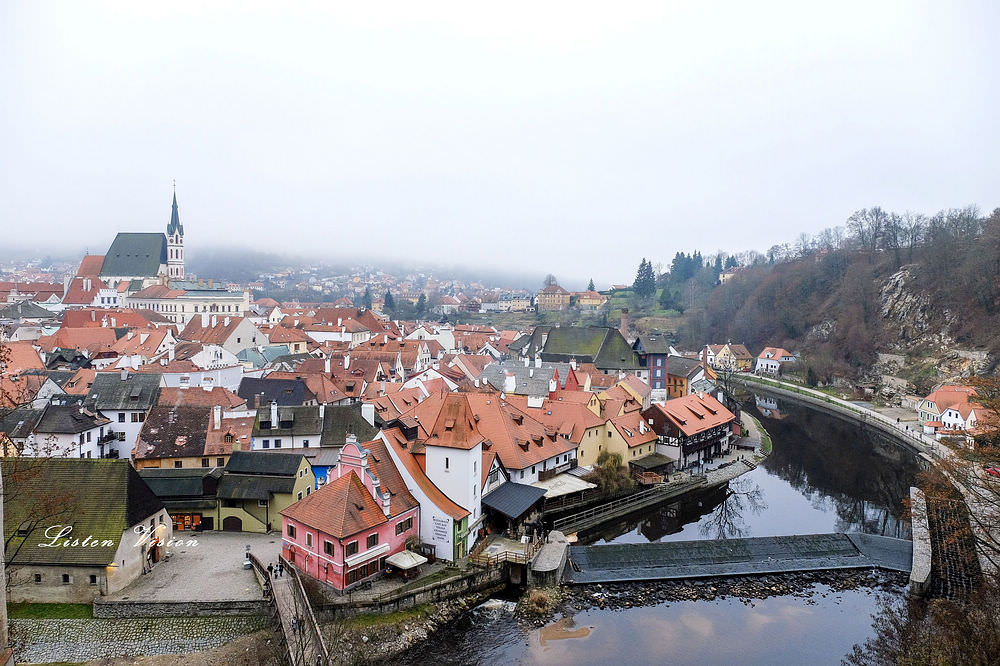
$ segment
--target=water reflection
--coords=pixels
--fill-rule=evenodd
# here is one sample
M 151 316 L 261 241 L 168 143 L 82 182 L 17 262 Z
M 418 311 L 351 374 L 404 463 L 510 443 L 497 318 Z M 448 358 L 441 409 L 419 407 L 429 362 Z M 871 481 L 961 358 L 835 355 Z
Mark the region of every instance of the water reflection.
M 706 539 L 729 539 L 750 536 L 747 521 L 748 516 L 756 516 L 767 508 L 763 489 L 752 479 L 745 476 L 732 480 L 725 489 L 726 496 L 698 525 L 699 534 Z
M 919 468 L 914 454 L 878 432 L 773 397 L 747 395 L 744 409 L 758 416 L 774 440 L 773 453 L 760 467 L 719 489 L 638 512 L 578 535 L 580 543 L 620 543 L 671 540 L 711 539 L 853 531 L 909 538 L 909 525 L 902 520 L 903 502 Z

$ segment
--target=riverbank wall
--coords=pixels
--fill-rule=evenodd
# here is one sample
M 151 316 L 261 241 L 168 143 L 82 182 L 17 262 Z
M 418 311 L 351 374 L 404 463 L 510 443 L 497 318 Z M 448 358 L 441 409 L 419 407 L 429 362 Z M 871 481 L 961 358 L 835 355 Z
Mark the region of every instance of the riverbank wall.
M 941 455 L 938 442 L 930 442 L 915 430 L 906 430 L 907 426 L 894 422 L 875 411 L 818 392 L 796 387 L 788 387 L 765 381 L 759 378 L 737 377 L 733 380 L 752 390 L 757 390 L 785 398 L 791 401 L 807 405 L 829 414 L 846 419 L 864 427 L 870 427 L 897 441 L 916 453 L 922 453 L 935 458 Z

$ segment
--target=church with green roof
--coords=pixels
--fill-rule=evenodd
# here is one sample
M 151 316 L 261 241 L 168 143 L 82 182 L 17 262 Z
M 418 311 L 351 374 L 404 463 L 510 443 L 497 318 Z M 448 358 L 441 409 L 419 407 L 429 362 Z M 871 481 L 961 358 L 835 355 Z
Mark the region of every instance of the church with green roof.
M 103 259 L 99 275 L 100 279 L 109 287 L 116 288 L 123 282 L 130 283 L 129 291 L 137 291 L 148 286 L 160 283 L 165 276 L 169 280 L 181 280 L 185 279 L 184 258 L 184 229 L 180 222 L 175 189 L 173 196 L 171 216 L 165 233 L 123 232 L 118 233 Z

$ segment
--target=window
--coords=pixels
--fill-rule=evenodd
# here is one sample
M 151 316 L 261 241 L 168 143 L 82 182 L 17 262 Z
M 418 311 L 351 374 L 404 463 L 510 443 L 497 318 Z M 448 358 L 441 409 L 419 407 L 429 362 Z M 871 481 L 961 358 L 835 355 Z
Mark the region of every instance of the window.
M 123 412 L 119 412 L 118 417 L 118 422 L 123 424 L 126 420 L 126 414 Z
M 264 439 L 263 441 L 262 439 L 262 448 L 266 449 L 270 448 L 270 442 L 268 439 Z
M 324 553 L 333 557 L 334 551 L 333 543 L 329 541 L 324 541 Z
M 209 467 L 209 458 L 202 458 L 201 463 L 201 467 L 205 468 Z
M 235 438 L 233 434 L 231 433 L 227 433 L 224 437 L 224 441 L 227 443 L 231 443 L 233 442 Z
M 225 463 L 224 458 L 220 457 L 218 457 L 216 465 L 219 467 L 224 467 Z
M 183 461 L 178 460 L 174 461 L 174 468 L 182 468 L 182 462 Z
M 139 413 L 135 412 L 134 411 L 131 415 L 131 422 L 135 423 L 139 422 Z
M 662 358 L 657 358 L 656 361 L 656 366 L 662 366 Z
M 536 469 L 535 466 L 532 466 L 531 470 L 531 474 L 534 475 L 536 473 Z
M 92 434 L 89 430 L 86 434 L 86 440 L 88 443 L 91 442 L 92 436 Z
M 366 546 L 368 550 L 374 547 L 378 544 L 378 535 L 379 534 L 375 533 L 368 536 Z
M 400 535 L 409 530 L 412 529 L 412 525 L 413 521 L 412 518 L 408 518 L 398 523 L 397 522 L 395 529 L 396 535 Z
M 294 525 L 288 523 L 287 528 L 287 536 L 294 539 L 296 535 L 296 530 Z
M 524 477 L 524 470 L 521 470 L 520 472 L 520 476 L 519 478 L 523 479 Z
M 37 573 L 35 574 L 34 575 L 34 583 L 37 584 L 41 584 L 42 580 L 42 575 Z
M 261 507 L 267 507 L 268 505 L 268 500 L 264 499 L 259 499 L 258 502 L 258 506 Z
M 138 415 L 138 418 L 139 422 L 144 422 L 146 414 L 144 412 L 140 412 Z
M 93 574 L 89 576 L 89 579 L 90 585 L 97 585 L 97 576 Z
M 357 554 L 358 550 L 358 541 L 353 541 L 346 544 L 345 555 L 349 556 Z
M 281 448 L 281 439 L 275 439 L 274 442 L 274 448 Z
M 306 490 L 306 495 L 308 496 L 311 492 L 312 487 L 307 487 Z
M 303 498 L 303 494 L 300 490 L 297 494 L 297 499 L 300 500 Z
M 309 440 L 307 439 L 303 439 L 302 442 L 303 448 L 308 448 L 309 446 Z
M 71 578 L 69 574 L 62 574 L 62 584 L 67 585 L 71 583 Z
M 448 457 L 445 457 L 445 470 L 449 470 L 449 466 L 450 462 Z
M 306 537 L 306 545 L 310 547 L 311 547 L 313 543 L 312 534 L 307 532 Z

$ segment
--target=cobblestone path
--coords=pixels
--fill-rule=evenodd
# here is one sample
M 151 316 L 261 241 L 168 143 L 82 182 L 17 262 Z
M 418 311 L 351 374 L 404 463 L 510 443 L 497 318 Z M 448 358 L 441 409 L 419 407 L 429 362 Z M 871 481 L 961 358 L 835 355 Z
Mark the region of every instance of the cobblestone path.
M 231 616 L 227 617 L 203 617 L 131 619 L 11 619 L 11 642 L 15 649 L 15 657 L 18 662 L 42 663 L 56 661 L 78 662 L 105 657 L 185 653 L 209 649 L 269 626 L 269 619 L 262 616 Z

